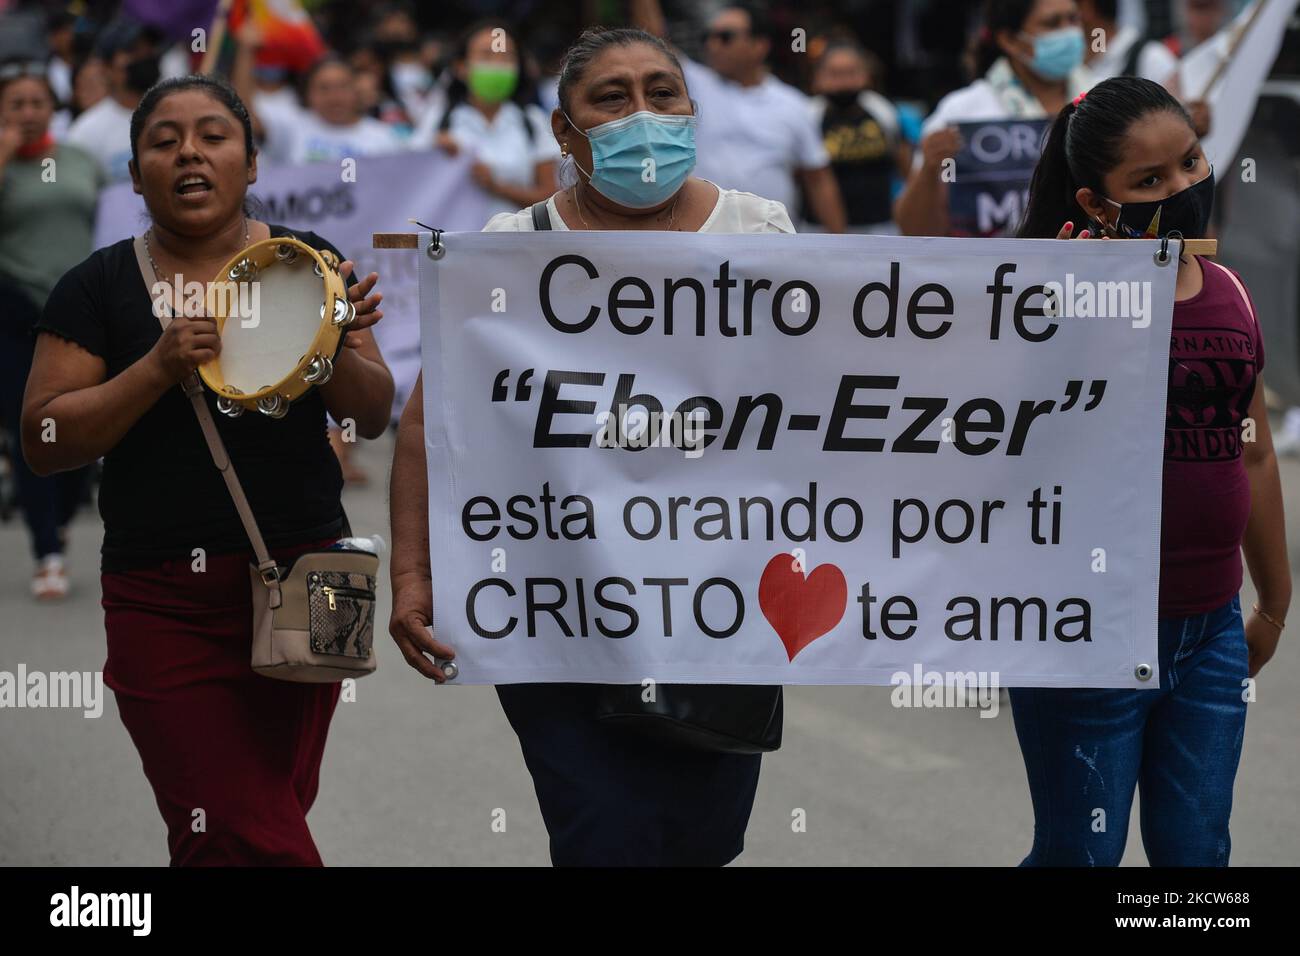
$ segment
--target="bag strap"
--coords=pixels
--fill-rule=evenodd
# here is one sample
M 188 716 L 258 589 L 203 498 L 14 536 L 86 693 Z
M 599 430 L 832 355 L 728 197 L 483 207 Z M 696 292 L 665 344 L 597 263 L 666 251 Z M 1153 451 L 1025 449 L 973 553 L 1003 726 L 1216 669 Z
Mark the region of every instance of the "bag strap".
M 281 603 L 278 565 L 270 555 L 211 413 L 203 397 L 203 385 L 196 372 L 191 372 L 180 385 L 194 410 L 214 463 L 221 473 L 254 552 L 260 577 L 271 593 L 270 607 L 278 608 Z M 134 238 L 134 251 L 146 288 L 152 290 L 154 279 L 143 236 Z M 164 331 L 171 322 L 175 303 L 169 301 L 165 314 L 158 316 Z
M 531 206 L 531 213 L 533 225 L 535 231 L 548 231 L 552 230 L 552 225 L 548 207 L 548 200 L 543 200 L 536 203 Z

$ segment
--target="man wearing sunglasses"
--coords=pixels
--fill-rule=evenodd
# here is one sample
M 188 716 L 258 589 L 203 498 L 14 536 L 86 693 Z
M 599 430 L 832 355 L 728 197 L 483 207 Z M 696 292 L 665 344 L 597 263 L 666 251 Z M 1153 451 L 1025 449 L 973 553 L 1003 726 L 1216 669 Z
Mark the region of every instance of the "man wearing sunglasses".
M 798 219 L 800 184 L 816 219 L 828 232 L 845 232 L 846 216 L 842 198 L 806 95 L 775 78 L 766 67 L 771 45 L 761 9 L 752 3 L 730 3 L 711 19 L 705 37 L 708 67 L 679 54 L 689 90 L 697 105 L 697 175 L 719 186 L 747 191 L 782 202 L 794 218 Z M 659 0 L 630 0 L 632 23 L 648 32 L 667 39 L 666 23 Z

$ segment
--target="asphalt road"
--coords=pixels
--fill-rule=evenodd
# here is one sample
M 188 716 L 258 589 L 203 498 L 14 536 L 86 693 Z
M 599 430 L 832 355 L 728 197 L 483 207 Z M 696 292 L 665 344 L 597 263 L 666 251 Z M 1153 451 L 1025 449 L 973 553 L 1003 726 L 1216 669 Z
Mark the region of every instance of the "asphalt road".
M 1014 865 L 1030 847 L 1032 815 L 1009 707 L 990 720 L 973 709 L 902 710 L 891 707 L 888 688 L 806 687 L 787 690 L 784 747 L 765 759 L 742 865 Z M 309 818 L 326 864 L 451 865 L 547 865 L 546 831 L 515 739 L 489 687 L 435 687 L 407 667 L 385 633 L 375 640 L 382 659 L 378 673 L 357 683 L 357 701 L 339 704 L 324 762 L 320 796 Z M 99 720 L 62 710 L 0 709 L 0 864 L 159 865 L 167 863 L 164 827 L 109 692 Z M 1250 712 L 1235 798 L 1232 863 L 1293 866 L 1300 861 L 1300 816 L 1295 813 L 1300 767 L 1295 728 L 1300 724 L 1300 652 L 1285 645 L 1263 673 Z M 74 524 L 70 557 L 73 592 L 61 606 L 39 606 L 28 595 L 29 562 L 26 535 L 16 521 L 0 527 L 0 670 L 99 670 L 105 658 L 97 568 L 101 529 L 96 515 L 86 512 Z M 373 478 L 369 486 L 347 490 L 346 505 L 358 534 L 387 529 L 386 486 L 391 443 L 387 439 L 362 448 L 361 459 Z M 1300 461 L 1283 462 L 1293 567 L 1300 568 Z M 1134 810 L 1125 864 L 1144 865 Z M 795 810 L 806 813 L 806 832 L 793 832 Z M 493 831 L 497 810 L 505 811 L 505 832 Z M 388 594 L 384 592 L 377 620 L 388 621 Z

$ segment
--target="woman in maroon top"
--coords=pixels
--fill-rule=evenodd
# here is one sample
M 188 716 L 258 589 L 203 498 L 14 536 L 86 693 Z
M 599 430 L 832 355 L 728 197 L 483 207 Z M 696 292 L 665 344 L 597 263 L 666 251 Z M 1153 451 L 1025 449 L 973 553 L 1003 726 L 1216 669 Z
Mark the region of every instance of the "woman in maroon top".
M 1265 353 L 1252 303 L 1237 274 L 1207 259 L 1187 255 L 1179 261 L 1171 341 L 1165 438 L 1159 612 L 1159 690 L 1023 688 L 1010 693 L 1035 812 L 1034 843 L 1026 865 L 1118 865 L 1123 854 L 1134 788 L 1140 786 L 1143 846 L 1152 865 L 1227 865 L 1232 792 L 1244 731 L 1248 684 L 1277 648 L 1291 596 L 1280 483 L 1260 378 Z M 1102 82 L 1062 110 L 1051 129 L 1033 180 L 1021 237 L 1070 238 L 1077 224 L 1091 223 L 1078 237 L 1202 236 L 1209 220 L 1215 182 L 1186 111 L 1164 88 L 1146 79 L 1119 77 Z M 1243 624 L 1239 595 L 1243 551 L 1259 600 Z

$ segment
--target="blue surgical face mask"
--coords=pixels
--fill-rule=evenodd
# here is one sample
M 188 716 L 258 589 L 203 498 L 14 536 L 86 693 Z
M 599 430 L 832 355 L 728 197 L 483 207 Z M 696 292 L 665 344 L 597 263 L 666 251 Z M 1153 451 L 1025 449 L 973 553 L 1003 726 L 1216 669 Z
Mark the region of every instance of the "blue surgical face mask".
M 1027 62 L 1031 69 L 1045 80 L 1063 80 L 1076 68 L 1083 63 L 1085 51 L 1085 38 L 1081 27 L 1073 26 L 1026 38 L 1032 40 L 1034 51 L 1033 58 Z
M 594 127 L 583 133 L 590 141 L 594 165 L 589 175 L 590 185 L 611 201 L 630 208 L 651 208 L 664 202 L 680 189 L 696 163 L 695 137 L 696 119 L 694 115 L 670 115 L 641 111 Z M 565 118 L 578 130 L 566 113 Z

